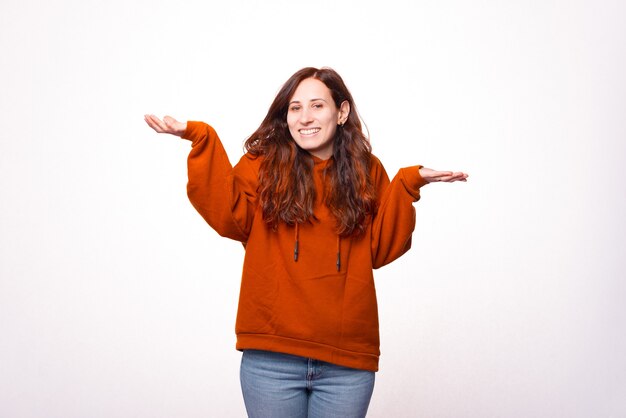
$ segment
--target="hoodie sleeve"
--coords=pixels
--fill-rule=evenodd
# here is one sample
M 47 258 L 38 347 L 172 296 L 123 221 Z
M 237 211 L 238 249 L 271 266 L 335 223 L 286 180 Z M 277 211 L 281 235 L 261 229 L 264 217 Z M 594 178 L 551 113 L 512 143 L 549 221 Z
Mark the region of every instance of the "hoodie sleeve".
M 206 221 L 219 235 L 243 242 L 247 241 L 251 226 L 254 213 L 256 198 L 256 178 L 249 164 L 245 164 L 246 157 L 233 169 L 223 146 L 215 130 L 210 126 L 202 122 L 189 121 L 185 132 L 182 137 L 191 141 L 192 148 L 188 157 L 188 181 L 187 190 L 188 196 L 193 206 Z
M 381 162 L 374 158 L 373 176 L 379 197 L 379 206 L 378 211 L 372 221 L 372 262 L 374 268 L 379 268 L 394 261 L 410 249 L 412 235 L 415 225 L 415 210 L 412 204 L 420 199 L 419 189 L 427 183 L 419 173 L 420 166 L 414 166 L 400 169 L 396 176 L 390 182 Z

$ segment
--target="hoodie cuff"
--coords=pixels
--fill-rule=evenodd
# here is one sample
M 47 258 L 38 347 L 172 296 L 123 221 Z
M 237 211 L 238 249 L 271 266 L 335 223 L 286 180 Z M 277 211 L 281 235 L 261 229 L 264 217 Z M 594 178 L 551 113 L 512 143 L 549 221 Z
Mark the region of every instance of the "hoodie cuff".
M 421 176 L 419 170 L 424 166 L 418 165 L 416 166 L 408 167 L 400 169 L 401 180 L 405 188 L 409 194 L 411 194 L 416 201 L 418 200 L 420 196 L 419 189 L 428 183 L 425 179 Z
M 203 122 L 197 121 L 188 121 L 185 131 L 181 137 L 182 139 L 191 140 L 192 144 L 196 142 L 207 135 L 207 130 L 211 129 L 209 125 Z

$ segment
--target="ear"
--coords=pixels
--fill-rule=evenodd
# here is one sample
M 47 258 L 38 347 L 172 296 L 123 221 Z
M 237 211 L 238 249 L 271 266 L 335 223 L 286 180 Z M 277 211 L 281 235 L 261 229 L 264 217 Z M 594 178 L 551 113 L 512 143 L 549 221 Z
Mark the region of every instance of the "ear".
M 338 119 L 337 124 L 339 125 L 343 125 L 347 120 L 351 110 L 350 103 L 346 100 L 345 100 L 341 103 L 338 114 Z

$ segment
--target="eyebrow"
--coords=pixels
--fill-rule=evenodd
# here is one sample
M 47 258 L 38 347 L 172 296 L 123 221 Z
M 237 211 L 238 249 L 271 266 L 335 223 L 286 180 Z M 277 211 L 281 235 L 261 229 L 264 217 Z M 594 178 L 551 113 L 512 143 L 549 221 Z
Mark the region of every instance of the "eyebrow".
M 326 103 L 327 103 L 327 101 L 321 98 L 314 98 L 310 100 L 311 102 L 320 100 L 321 101 L 322 101 Z M 300 102 L 299 100 L 292 100 L 294 101 L 289 102 L 289 104 L 297 103 L 301 103 Z

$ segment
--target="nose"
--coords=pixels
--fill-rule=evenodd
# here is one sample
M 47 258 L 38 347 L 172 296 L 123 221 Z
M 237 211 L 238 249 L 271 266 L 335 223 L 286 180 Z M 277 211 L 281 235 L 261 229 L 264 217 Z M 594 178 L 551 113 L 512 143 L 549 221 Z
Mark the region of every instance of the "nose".
M 305 124 L 305 125 L 313 121 L 313 117 L 311 109 L 307 108 L 308 107 L 303 107 L 301 113 L 300 111 L 300 116 L 299 120 L 301 124 Z

